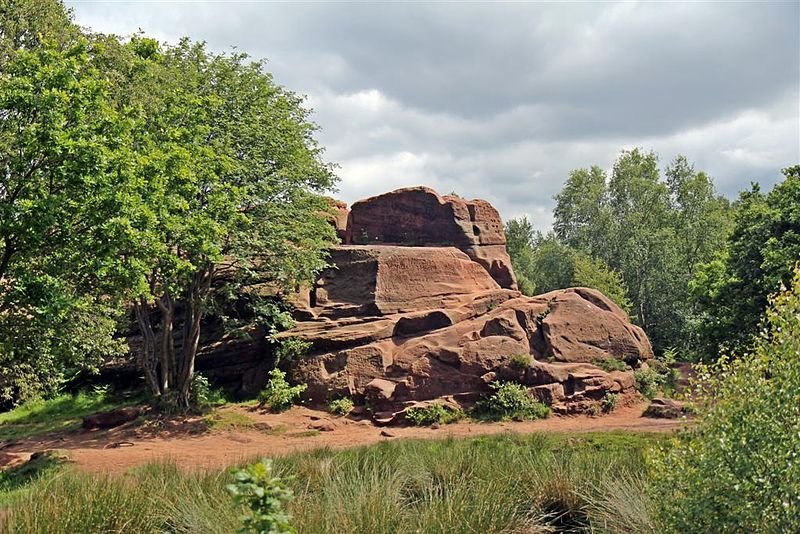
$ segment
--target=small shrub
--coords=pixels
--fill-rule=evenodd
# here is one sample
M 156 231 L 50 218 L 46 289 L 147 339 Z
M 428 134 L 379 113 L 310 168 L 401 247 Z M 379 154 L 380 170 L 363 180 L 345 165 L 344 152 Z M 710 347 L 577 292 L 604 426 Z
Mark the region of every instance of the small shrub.
M 651 368 L 636 370 L 634 374 L 636 389 L 644 396 L 649 399 L 654 398 L 658 393 L 662 380 L 660 374 Z
M 269 374 L 270 378 L 265 389 L 258 394 L 259 407 L 264 407 L 271 411 L 276 412 L 285 411 L 298 401 L 300 396 L 307 388 L 307 384 L 301 384 L 291 387 L 285 378 L 286 374 L 282 371 L 278 369 L 274 369 Z
M 220 390 L 212 388 L 208 379 L 201 374 L 195 373 L 192 377 L 190 388 L 190 402 L 193 407 L 202 408 L 224 404 L 225 399 Z
M 591 364 L 607 372 L 618 371 L 625 371 L 626 367 L 626 363 L 622 361 L 615 358 L 595 358 L 591 360 Z
M 353 400 L 347 397 L 334 400 L 329 403 L 328 408 L 331 413 L 344 416 L 348 414 L 354 407 Z
M 544 418 L 548 417 L 550 413 L 549 407 L 534 400 L 522 385 L 510 382 L 503 383 L 495 381 L 489 386 L 495 391 L 492 395 L 477 402 L 473 410 L 478 418 L 493 420 L 506 420 L 510 419 L 519 421 L 526 420 Z
M 242 533 L 273 534 L 295 533 L 296 529 L 290 525 L 291 515 L 285 511 L 284 505 L 293 499 L 293 493 L 281 478 L 272 476 L 272 460 L 264 459 L 259 462 L 234 472 L 234 483 L 228 485 L 227 490 L 233 497 L 236 503 L 249 507 L 250 513 L 242 518 L 243 527 L 238 531 Z
M 287 368 L 293 367 L 293 365 L 304 357 L 307 353 L 311 345 L 308 341 L 298 338 L 288 338 L 281 341 L 275 351 L 275 365 Z
M 511 357 L 509 364 L 509 368 L 519 371 L 523 371 L 531 366 L 532 362 L 532 357 L 528 354 L 516 354 Z
M 425 426 L 435 424 L 433 423 L 446 424 L 456 422 L 464 417 L 464 412 L 459 409 L 455 409 L 440 403 L 436 403 L 423 407 L 417 407 L 409 408 L 405 413 L 406 420 L 412 424 L 418 426 Z
M 587 414 L 594 417 L 599 415 L 601 411 L 600 406 L 597 405 L 597 404 L 593 404 L 587 408 Z
M 601 402 L 602 411 L 607 413 L 613 411 L 616 406 L 618 399 L 618 395 L 611 393 L 606 393 Z

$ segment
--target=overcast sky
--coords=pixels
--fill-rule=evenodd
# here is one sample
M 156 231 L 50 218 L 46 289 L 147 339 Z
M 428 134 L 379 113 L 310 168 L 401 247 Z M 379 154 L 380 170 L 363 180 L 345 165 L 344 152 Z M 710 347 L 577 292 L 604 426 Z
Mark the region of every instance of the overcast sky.
M 425 184 L 443 192 L 491 200 L 505 218 L 527 214 L 541 230 L 550 227 L 553 198 L 572 169 L 596 164 L 609 169 L 621 149 L 639 146 L 659 152 L 664 166 L 680 152 L 714 177 L 720 191 L 732 197 L 754 180 L 768 187 L 780 178 L 780 168 L 800 162 L 800 2 L 779 3 L 491 3 L 344 3 L 67 1 L 78 23 L 98 31 L 128 35 L 138 30 L 170 43 L 186 35 L 219 51 L 235 48 L 267 61 L 277 83 L 307 96 L 328 160 L 339 164 L 340 190 L 336 196 L 348 202 L 403 186 Z

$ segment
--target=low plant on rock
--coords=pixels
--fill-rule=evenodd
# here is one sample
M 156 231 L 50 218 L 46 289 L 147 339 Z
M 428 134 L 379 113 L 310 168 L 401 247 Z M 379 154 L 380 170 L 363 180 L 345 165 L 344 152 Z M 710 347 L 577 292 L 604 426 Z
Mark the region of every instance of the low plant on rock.
M 465 414 L 462 410 L 439 403 L 435 403 L 427 406 L 417 407 L 412 407 L 405 411 L 405 417 L 408 422 L 417 426 L 425 426 L 435 424 L 447 424 L 452 423 L 464 418 Z
M 264 459 L 259 462 L 234 472 L 234 483 L 228 485 L 227 490 L 233 497 L 236 503 L 249 507 L 250 513 L 242 518 L 243 527 L 239 530 L 239 534 L 290 534 L 298 532 L 290 525 L 291 515 L 284 510 L 284 505 L 293 499 L 293 492 L 280 477 L 272 476 L 272 460 Z
M 531 355 L 527 354 L 514 354 L 511 358 L 509 364 L 509 368 L 519 371 L 523 371 L 531 367 L 532 361 Z
M 495 391 L 491 395 L 477 402 L 472 411 L 478 419 L 499 420 L 514 420 L 518 421 L 545 418 L 549 416 L 551 411 L 549 407 L 533 399 L 524 386 L 516 383 L 494 381 L 489 386 Z
M 591 360 L 591 364 L 607 372 L 618 371 L 625 371 L 626 365 L 624 361 L 614 358 L 594 358 Z
M 259 407 L 266 408 L 271 411 L 276 412 L 285 411 L 298 401 L 301 395 L 307 388 L 307 384 L 301 384 L 292 386 L 285 380 L 286 373 L 278 369 L 273 369 L 269 374 L 270 378 L 266 386 L 258 395 Z
M 354 402 L 348 397 L 344 397 L 342 398 L 336 399 L 330 402 L 328 406 L 329 411 L 334 414 L 343 416 L 348 414 L 354 407 Z
M 601 405 L 602 411 L 607 413 L 613 411 L 616 406 L 618 399 L 618 395 L 609 392 L 605 394 L 605 395 L 601 401 Z

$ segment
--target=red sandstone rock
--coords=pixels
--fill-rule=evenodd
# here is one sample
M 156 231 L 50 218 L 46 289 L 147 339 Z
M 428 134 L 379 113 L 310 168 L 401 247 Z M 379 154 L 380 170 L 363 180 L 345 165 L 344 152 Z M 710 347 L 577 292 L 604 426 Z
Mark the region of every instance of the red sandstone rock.
M 326 196 L 325 200 L 329 203 L 330 208 L 330 212 L 325 214 L 327 219 L 336 230 L 337 234 L 341 242 L 344 242 L 346 238 L 347 220 L 348 220 L 349 210 L 346 203 Z
M 629 322 L 624 312 L 599 292 L 586 288 L 574 288 L 526 298 L 515 291 L 500 289 L 484 270 L 466 267 L 472 263 L 459 250 L 442 248 L 369 246 L 365 247 L 343 247 L 335 251 L 340 261 L 337 269 L 326 274 L 320 287 L 327 288 L 322 299 L 317 292 L 316 307 L 309 312 L 319 319 L 299 323 L 282 337 L 296 336 L 312 341 L 312 354 L 299 365 L 296 378 L 309 384 L 308 395 L 311 401 L 321 403 L 338 395 L 365 398 L 389 420 L 406 405 L 450 395 L 465 398 L 488 390 L 488 383 L 495 380 L 514 380 L 531 387 L 531 394 L 564 413 L 595 404 L 608 393 L 629 393 L 634 391 L 633 371 L 608 373 L 590 364 L 593 358 L 617 358 L 633 368 L 652 356 L 652 349 L 643 331 Z M 532 355 L 531 365 L 523 370 L 511 364 L 513 355 Z M 361 316 L 343 312 L 357 308 Z M 414 267 L 416 258 L 427 267 Z
M 485 200 L 468 200 L 455 196 L 440 197 L 433 189 L 425 187 L 411 187 L 394 191 L 359 201 L 353 204 L 349 215 L 345 243 L 350 244 L 389 244 L 413 246 L 456 246 L 488 271 L 502 288 L 516 289 L 516 282 L 506 249 L 503 223 L 497 211 Z

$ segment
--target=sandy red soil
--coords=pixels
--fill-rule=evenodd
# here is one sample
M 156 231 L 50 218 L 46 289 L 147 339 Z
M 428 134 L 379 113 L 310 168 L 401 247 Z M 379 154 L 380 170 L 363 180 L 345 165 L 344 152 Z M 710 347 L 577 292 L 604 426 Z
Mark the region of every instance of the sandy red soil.
M 583 416 L 556 416 L 543 420 L 524 422 L 490 423 L 461 422 L 436 428 L 402 427 L 379 428 L 368 421 L 332 416 L 325 412 L 296 407 L 282 414 L 268 414 L 243 406 L 224 407 L 221 412 L 240 412 L 255 421 L 255 428 L 228 430 L 208 430 L 200 418 L 194 418 L 131 424 L 108 431 L 80 431 L 42 436 L 8 445 L 2 451 L 6 464 L 25 461 L 33 452 L 50 449 L 65 449 L 80 469 L 90 472 L 120 473 L 139 465 L 156 461 L 173 461 L 184 469 L 201 469 L 222 468 L 257 457 L 274 457 L 297 451 L 326 447 L 336 449 L 372 444 L 380 441 L 413 438 L 467 437 L 508 432 L 524 433 L 543 432 L 588 432 L 622 430 L 641 432 L 670 432 L 685 425 L 685 421 L 641 418 L 646 402 L 617 408 L 613 413 L 597 417 Z M 331 422 L 334 429 L 315 433 L 310 431 L 317 425 Z

